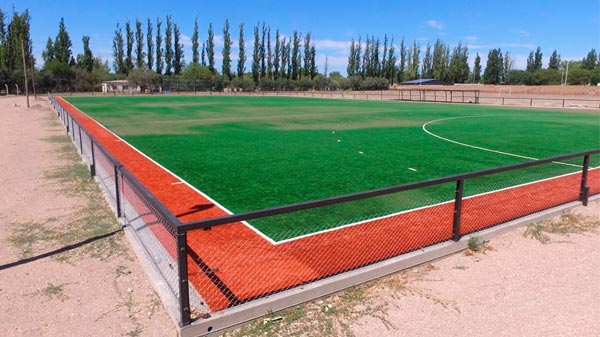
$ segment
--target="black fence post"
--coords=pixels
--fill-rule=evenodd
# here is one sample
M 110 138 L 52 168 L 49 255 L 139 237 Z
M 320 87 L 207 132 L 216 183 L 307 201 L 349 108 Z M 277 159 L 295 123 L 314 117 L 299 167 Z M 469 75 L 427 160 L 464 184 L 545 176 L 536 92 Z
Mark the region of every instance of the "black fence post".
M 180 231 L 178 227 L 177 240 L 177 260 L 178 268 L 179 290 L 179 296 L 181 320 L 183 326 L 189 325 L 191 322 L 191 314 L 189 296 L 188 273 L 187 254 L 187 232 L 184 228 Z
M 82 156 L 83 154 L 83 144 L 81 134 L 82 136 L 81 127 L 78 123 L 78 132 L 79 138 L 80 152 Z
M 90 137 L 91 151 L 91 160 L 90 173 L 92 178 L 95 177 L 96 173 L 96 168 L 95 170 L 96 165 L 95 160 L 94 143 L 92 139 Z
M 116 206 L 117 218 L 121 218 L 122 214 L 121 207 L 121 203 L 119 179 L 119 167 L 116 165 L 114 165 L 114 173 L 115 187 L 115 191 L 116 197 L 115 195 L 116 202 Z
M 461 237 L 460 230 L 462 204 L 462 202 L 464 187 L 464 180 L 462 179 L 457 180 L 455 195 L 454 211 L 453 226 L 453 233 L 452 240 L 459 241 Z
M 581 183 L 580 192 L 580 196 L 579 200 L 582 201 L 583 206 L 587 206 L 588 204 L 589 187 L 587 185 L 587 179 L 589 167 L 589 154 L 584 156 L 583 168 L 582 169 Z

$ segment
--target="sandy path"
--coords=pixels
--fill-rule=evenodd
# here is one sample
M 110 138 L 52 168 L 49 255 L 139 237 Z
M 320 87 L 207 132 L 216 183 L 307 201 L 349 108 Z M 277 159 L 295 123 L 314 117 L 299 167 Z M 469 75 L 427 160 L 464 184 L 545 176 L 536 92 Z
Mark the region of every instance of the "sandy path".
M 600 330 L 600 234 L 594 233 L 563 236 L 553 235 L 551 244 L 543 244 L 531 238 L 523 237 L 524 227 L 490 241 L 495 251 L 469 256 L 457 254 L 433 262 L 426 272 L 409 281 L 400 295 L 385 287 L 374 292 L 376 299 L 385 303 L 387 318 L 394 326 L 387 328 L 382 320 L 369 316 L 362 317 L 351 326 L 355 336 L 463 336 L 467 335 L 490 336 L 597 336 Z M 591 202 L 588 208 L 580 207 L 574 211 L 596 217 L 600 216 L 600 202 Z
M 0 184 L 2 191 L 0 198 L 0 304 L 0 335 L 8 336 L 176 336 L 174 325 L 168 317 L 122 232 L 116 233 L 108 244 L 94 246 L 90 244 L 59 254 L 14 266 L 10 264 L 27 257 L 34 257 L 49 251 L 79 242 L 81 238 L 58 237 L 52 240 L 46 238 L 64 234 L 64 226 L 73 226 L 87 201 L 75 193 L 65 192 L 63 184 L 47 175 L 68 164 L 68 156 L 73 161 L 73 146 L 69 155 L 59 150 L 66 145 L 55 140 L 65 132 L 45 99 L 32 100 L 32 108 L 26 110 L 24 97 L 0 97 Z M 31 241 L 30 250 L 24 253 L 23 242 Z M 98 251 L 91 250 L 89 246 L 98 247 Z

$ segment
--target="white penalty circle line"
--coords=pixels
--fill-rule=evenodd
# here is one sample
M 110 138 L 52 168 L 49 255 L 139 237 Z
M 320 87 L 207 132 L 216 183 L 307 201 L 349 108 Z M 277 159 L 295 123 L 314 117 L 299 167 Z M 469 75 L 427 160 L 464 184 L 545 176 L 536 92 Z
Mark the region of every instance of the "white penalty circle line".
M 423 131 L 433 137 L 458 145 L 475 149 L 490 152 L 508 156 L 531 160 L 539 160 L 540 158 L 531 157 L 497 150 L 487 148 L 469 144 L 456 141 L 436 134 L 428 130 L 427 129 L 427 125 L 434 123 L 449 120 L 471 118 L 500 117 L 498 115 L 492 115 L 488 116 L 468 116 L 452 117 L 440 119 L 433 120 L 425 123 L 422 126 Z M 580 168 L 583 167 L 580 165 L 573 164 L 562 162 L 556 162 L 554 161 L 551 163 Z

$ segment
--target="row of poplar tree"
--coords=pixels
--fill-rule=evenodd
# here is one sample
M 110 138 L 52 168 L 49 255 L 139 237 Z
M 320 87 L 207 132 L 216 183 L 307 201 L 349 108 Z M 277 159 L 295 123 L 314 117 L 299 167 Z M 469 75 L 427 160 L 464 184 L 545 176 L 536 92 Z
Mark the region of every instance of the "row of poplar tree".
M 322 74 L 317 67 L 315 45 L 310 33 L 302 34 L 296 31 L 288 38 L 264 23 L 253 26 L 253 52 L 247 56 L 243 22 L 239 25 L 237 66 L 234 67 L 231 53 L 233 44 L 229 21 L 225 20 L 223 31 L 222 64 L 218 70 L 215 61 L 215 34 L 212 23 L 208 27 L 207 38 L 201 41 L 197 17 L 194 24 L 191 62 L 186 65 L 180 28 L 168 15 L 163 23 L 160 18 L 143 22 L 136 19 L 133 24 L 127 21 L 123 28 L 119 23 L 114 31 L 112 71 L 108 63 L 93 55 L 89 35 L 82 38 L 83 49 L 81 54 L 72 54 L 72 44 L 63 19 L 59 22 L 57 35 L 53 38 L 49 37 L 42 55 L 44 66 L 36 70 L 30 35 L 30 16 L 28 10 L 19 13 L 13 9 L 12 17 L 7 17 L 0 8 L 0 81 L 9 92 L 15 92 L 24 82 L 24 71 L 29 73 L 28 79 L 39 91 L 90 90 L 98 89 L 100 83 L 105 80 L 125 78 L 142 87 L 181 87 L 181 82 L 186 84 L 184 90 L 199 89 L 203 90 L 230 87 L 273 89 L 384 89 L 390 84 L 421 78 L 434 78 L 449 83 L 559 84 L 566 80 L 566 67 L 570 65 L 568 84 L 597 84 L 600 80 L 600 62 L 593 48 L 582 61 L 563 61 L 555 50 L 550 57 L 546 69 L 542 64 L 542 53 L 539 47 L 528 55 L 526 70 L 514 70 L 514 59 L 510 53 L 495 49 L 489 51 L 483 77 L 481 59 L 477 53 L 472 70 L 468 64 L 469 48 L 461 43 L 452 48 L 439 39 L 432 45 L 420 46 L 416 40 L 411 44 L 402 39 L 398 47 L 386 34 L 382 41 L 374 35 L 351 40 L 346 77 L 337 72 L 329 74 L 326 61 Z M 245 69 L 248 57 L 251 65 L 250 69 Z
M 118 23 L 114 34 L 113 43 L 114 69 L 117 74 L 127 75 L 134 70 L 146 70 L 169 76 L 182 74 L 185 69 L 184 53 L 180 28 L 168 15 L 164 23 L 159 18 L 154 22 L 148 18 L 145 24 L 136 19 L 134 26 L 128 20 L 125 24 L 125 32 Z M 257 85 L 262 78 L 273 80 L 283 78 L 296 81 L 302 78 L 314 79 L 317 74 L 316 51 L 309 32 L 303 36 L 295 30 L 292 37 L 286 38 L 276 28 L 273 41 L 271 27 L 263 23 L 254 26 L 254 40 L 250 75 Z M 229 81 L 236 77 L 243 78 L 246 74 L 246 47 L 243 22 L 239 27 L 237 69 L 232 69 L 231 49 L 233 42 L 231 35 L 229 21 L 226 20 L 223 27 L 222 65 L 219 74 Z M 196 17 L 192 39 L 192 58 L 189 67 L 198 66 L 207 68 L 212 75 L 219 75 L 215 63 L 215 35 L 212 23 L 208 27 L 207 39 L 200 44 L 198 22 Z

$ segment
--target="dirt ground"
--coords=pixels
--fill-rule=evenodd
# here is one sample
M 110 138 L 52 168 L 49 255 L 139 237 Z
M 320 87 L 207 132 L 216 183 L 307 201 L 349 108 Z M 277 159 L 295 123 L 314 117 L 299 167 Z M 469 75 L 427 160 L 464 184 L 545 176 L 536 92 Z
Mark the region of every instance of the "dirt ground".
M 115 217 L 107 212 L 108 207 L 83 165 L 79 161 L 77 152 L 66 137 L 64 129 L 51 109 L 46 99 L 31 100 L 32 109 L 25 108 L 25 97 L 0 97 L 0 185 L 2 189 L 0 196 L 0 322 L 1 336 L 177 336 L 175 326 L 166 313 L 123 234 Z M 43 255 L 61 249 L 66 251 Z M 85 240 L 99 238 L 91 242 Z
M 0 96 L 0 185 L 2 189 L 0 196 L 0 326 L 3 336 L 177 336 L 175 325 L 168 317 L 114 217 L 78 157 L 46 99 L 32 100 L 32 109 L 25 108 L 25 98 Z M 463 336 L 468 333 L 484 336 L 596 336 L 600 328 L 600 233 L 600 201 L 594 201 L 587 207 L 579 207 L 575 212 L 587 224 L 553 234 L 547 234 L 537 227 L 523 228 L 478 245 L 476 251 L 457 254 L 279 313 L 274 313 L 259 321 L 227 334 L 234 336 Z

